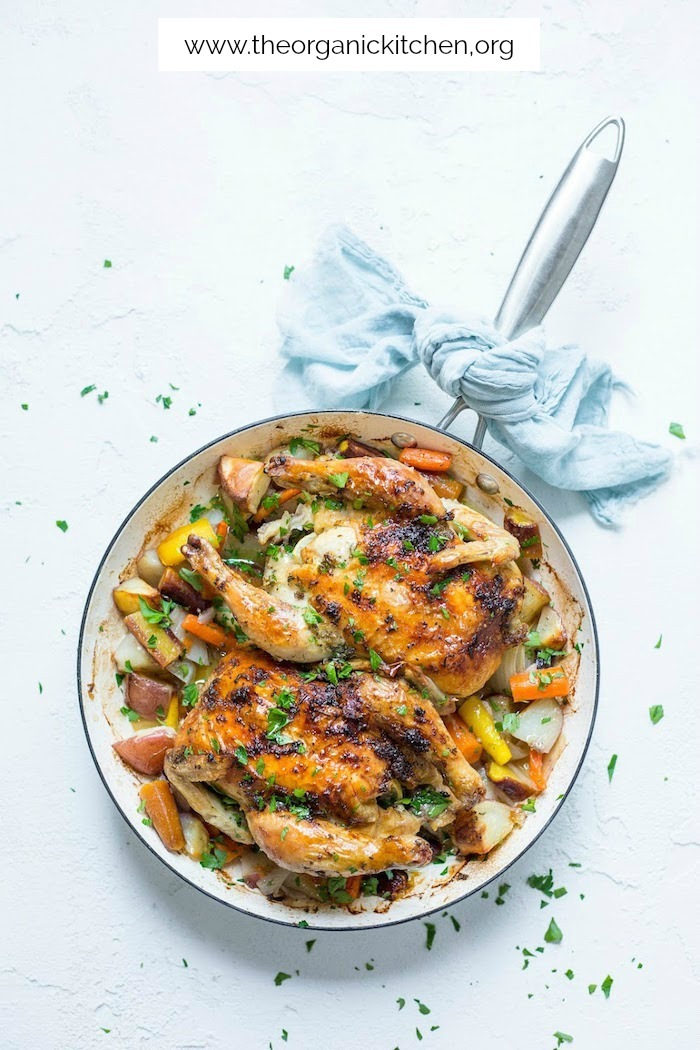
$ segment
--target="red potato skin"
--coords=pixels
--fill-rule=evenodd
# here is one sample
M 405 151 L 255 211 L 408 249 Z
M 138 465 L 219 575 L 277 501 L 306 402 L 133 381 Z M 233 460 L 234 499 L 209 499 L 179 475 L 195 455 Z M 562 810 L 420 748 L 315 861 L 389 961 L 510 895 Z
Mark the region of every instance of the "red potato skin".
M 145 719 L 152 720 L 157 720 L 159 706 L 166 713 L 174 691 L 173 686 L 163 681 L 136 673 L 132 673 L 127 676 L 125 684 L 125 696 L 127 705 Z
M 124 762 L 137 772 L 150 776 L 160 775 L 163 771 L 165 755 L 172 747 L 176 732 L 168 727 L 161 727 L 140 736 L 136 735 L 117 742 L 112 745 L 114 749 Z

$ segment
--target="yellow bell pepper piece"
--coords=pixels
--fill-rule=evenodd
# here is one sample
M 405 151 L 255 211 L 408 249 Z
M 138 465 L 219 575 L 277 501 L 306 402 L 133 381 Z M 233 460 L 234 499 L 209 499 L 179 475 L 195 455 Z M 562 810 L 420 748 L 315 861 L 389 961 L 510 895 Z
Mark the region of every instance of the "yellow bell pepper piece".
M 178 729 L 179 719 L 179 700 L 177 694 L 173 694 L 168 707 L 168 711 L 164 721 L 165 725 L 176 730 Z
M 181 548 L 187 541 L 189 535 L 194 534 L 203 538 L 215 546 L 218 546 L 218 538 L 207 518 L 201 518 L 195 522 L 179 527 L 166 537 L 157 547 L 157 553 L 163 565 L 168 566 L 176 566 L 184 563 L 185 559 L 181 552 Z
M 469 697 L 459 708 L 458 713 L 461 718 L 478 739 L 486 751 L 496 763 L 502 766 L 506 765 L 512 758 L 512 752 L 503 738 L 496 728 L 490 708 L 485 701 L 481 700 L 477 697 Z

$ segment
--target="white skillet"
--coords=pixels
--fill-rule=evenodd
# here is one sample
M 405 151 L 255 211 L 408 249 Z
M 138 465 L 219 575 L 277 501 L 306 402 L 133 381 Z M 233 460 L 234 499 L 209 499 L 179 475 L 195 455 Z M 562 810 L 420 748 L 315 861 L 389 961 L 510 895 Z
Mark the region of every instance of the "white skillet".
M 183 460 L 150 488 L 119 527 L 99 565 L 87 599 L 80 632 L 78 659 L 78 694 L 89 747 L 108 793 L 137 836 L 178 876 L 212 898 L 234 909 L 282 924 L 296 925 L 303 920 L 311 928 L 354 930 L 388 925 L 428 915 L 472 894 L 499 877 L 537 840 L 563 804 L 581 768 L 592 733 L 598 698 L 599 671 L 597 634 L 589 597 L 576 561 L 561 533 L 539 502 L 493 459 L 480 450 L 486 426 L 480 419 L 472 444 L 448 435 L 444 430 L 466 406 L 459 400 L 436 427 L 388 414 L 341 410 L 298 413 L 257 422 L 219 438 Z M 422 869 L 410 894 L 390 904 L 382 902 L 377 910 L 361 900 L 354 915 L 345 908 L 310 904 L 309 910 L 270 899 L 237 880 L 235 868 L 229 881 L 184 856 L 169 853 L 137 811 L 140 778 L 123 764 L 111 746 L 123 734 L 122 693 L 116 686 L 112 653 L 125 632 L 112 598 L 112 589 L 125 574 L 132 574 L 137 557 L 159 537 L 186 519 L 191 504 L 208 501 L 216 488 L 215 469 L 221 454 L 257 459 L 307 427 L 314 433 L 352 434 L 364 442 L 388 446 L 393 434 L 411 435 L 419 446 L 448 451 L 453 457 L 453 474 L 468 485 L 468 498 L 498 519 L 507 499 L 534 515 L 539 522 L 546 554 L 542 564 L 542 578 L 565 621 L 571 639 L 582 643 L 576 684 L 564 725 L 566 745 L 552 771 L 546 791 L 538 798 L 535 812 L 484 860 L 471 860 L 453 877 L 442 875 L 442 864 Z M 622 120 L 616 117 L 603 121 L 581 145 L 549 201 L 524 252 L 495 322 L 511 338 L 540 322 L 571 269 L 593 227 L 618 165 L 625 131 Z M 612 125 L 618 134 L 612 160 L 593 151 L 590 146 Z

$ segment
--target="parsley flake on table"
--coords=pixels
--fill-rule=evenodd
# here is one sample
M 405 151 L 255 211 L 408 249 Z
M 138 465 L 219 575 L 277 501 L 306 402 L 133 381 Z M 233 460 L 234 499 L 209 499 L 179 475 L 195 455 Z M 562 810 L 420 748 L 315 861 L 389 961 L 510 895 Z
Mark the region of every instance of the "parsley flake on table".
M 660 649 L 662 644 L 663 635 L 661 634 L 660 634 L 658 639 L 654 646 L 655 649 Z
M 316 942 L 316 939 L 312 939 L 305 942 L 306 946 L 306 948 L 307 954 L 311 952 Z
M 106 258 L 103 262 L 103 268 L 112 268 L 112 261 Z
M 563 938 L 563 934 L 553 917 L 544 935 L 544 939 L 546 943 L 550 943 L 557 944 L 561 942 Z
M 21 409 L 24 411 L 28 411 L 29 407 L 28 403 L 22 403 L 21 405 Z
M 156 398 L 156 403 L 161 403 L 164 409 L 170 409 L 172 404 L 172 399 L 170 396 L 166 396 L 159 394 Z
M 418 999 L 414 999 L 418 1007 L 419 1011 L 422 1015 L 427 1015 L 431 1013 L 431 1011 L 429 1007 L 423 1003 Z
M 286 980 L 291 979 L 292 975 L 281 971 L 277 973 L 274 979 L 274 984 L 278 987 Z
M 289 280 L 292 274 L 295 270 L 295 265 L 289 266 L 290 265 L 285 265 L 283 273 L 283 280 Z
M 451 921 L 456 932 L 460 932 L 461 928 L 461 925 L 457 919 L 451 914 L 449 917 Z
M 80 396 L 81 398 L 96 390 L 96 386 L 94 383 L 83 388 L 80 392 Z
M 652 724 L 656 725 L 664 716 L 664 709 L 662 704 L 652 705 L 649 709 L 649 714 Z
M 436 932 L 436 928 L 434 924 L 429 922 L 425 922 L 424 925 L 426 928 L 426 949 L 431 951 L 434 941 Z
M 396 1001 L 398 1004 L 399 1011 L 403 1009 L 405 1005 L 405 999 L 401 997 L 399 997 Z
M 588 991 L 589 995 L 592 995 L 595 991 L 597 987 L 597 984 L 589 984 L 588 987 Z
M 557 1048 L 561 1046 L 564 1043 L 573 1043 L 573 1037 L 569 1034 L 558 1031 L 553 1033 L 553 1037 L 557 1039 Z
M 611 989 L 613 984 L 613 979 L 609 974 L 601 984 L 601 990 L 607 1000 L 609 998 Z
M 677 438 L 685 440 L 686 436 L 684 432 L 683 425 L 675 422 L 671 422 L 669 426 L 669 433 L 673 436 Z
M 510 888 L 510 884 L 504 882 L 498 886 L 498 895 L 495 901 L 495 905 L 503 905 L 505 902 L 504 898 L 506 894 Z
M 607 769 L 609 780 L 611 783 L 615 770 L 618 756 L 617 754 L 613 754 L 608 764 Z
M 64 520 L 57 520 L 55 523 L 58 528 L 64 533 L 69 529 L 68 523 Z
M 149 440 L 150 440 L 151 443 L 158 443 L 158 437 L 154 435 L 152 435 Z
M 184 968 L 188 968 L 188 963 L 187 961 L 183 956 L 182 961 Z

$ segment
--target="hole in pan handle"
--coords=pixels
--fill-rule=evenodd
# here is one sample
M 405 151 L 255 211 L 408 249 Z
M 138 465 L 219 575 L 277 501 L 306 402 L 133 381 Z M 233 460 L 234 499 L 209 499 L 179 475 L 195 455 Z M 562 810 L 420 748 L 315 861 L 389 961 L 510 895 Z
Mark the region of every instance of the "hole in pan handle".
M 548 201 L 533 231 L 517 266 L 494 322 L 497 329 L 511 339 L 538 325 L 543 319 L 574 265 L 592 231 L 618 168 L 624 142 L 625 126 L 622 117 L 611 116 L 602 121 L 585 139 L 573 157 Z M 459 397 L 436 426 L 446 430 L 468 404 Z M 479 415 L 471 444 L 481 449 L 486 431 L 486 420 Z

